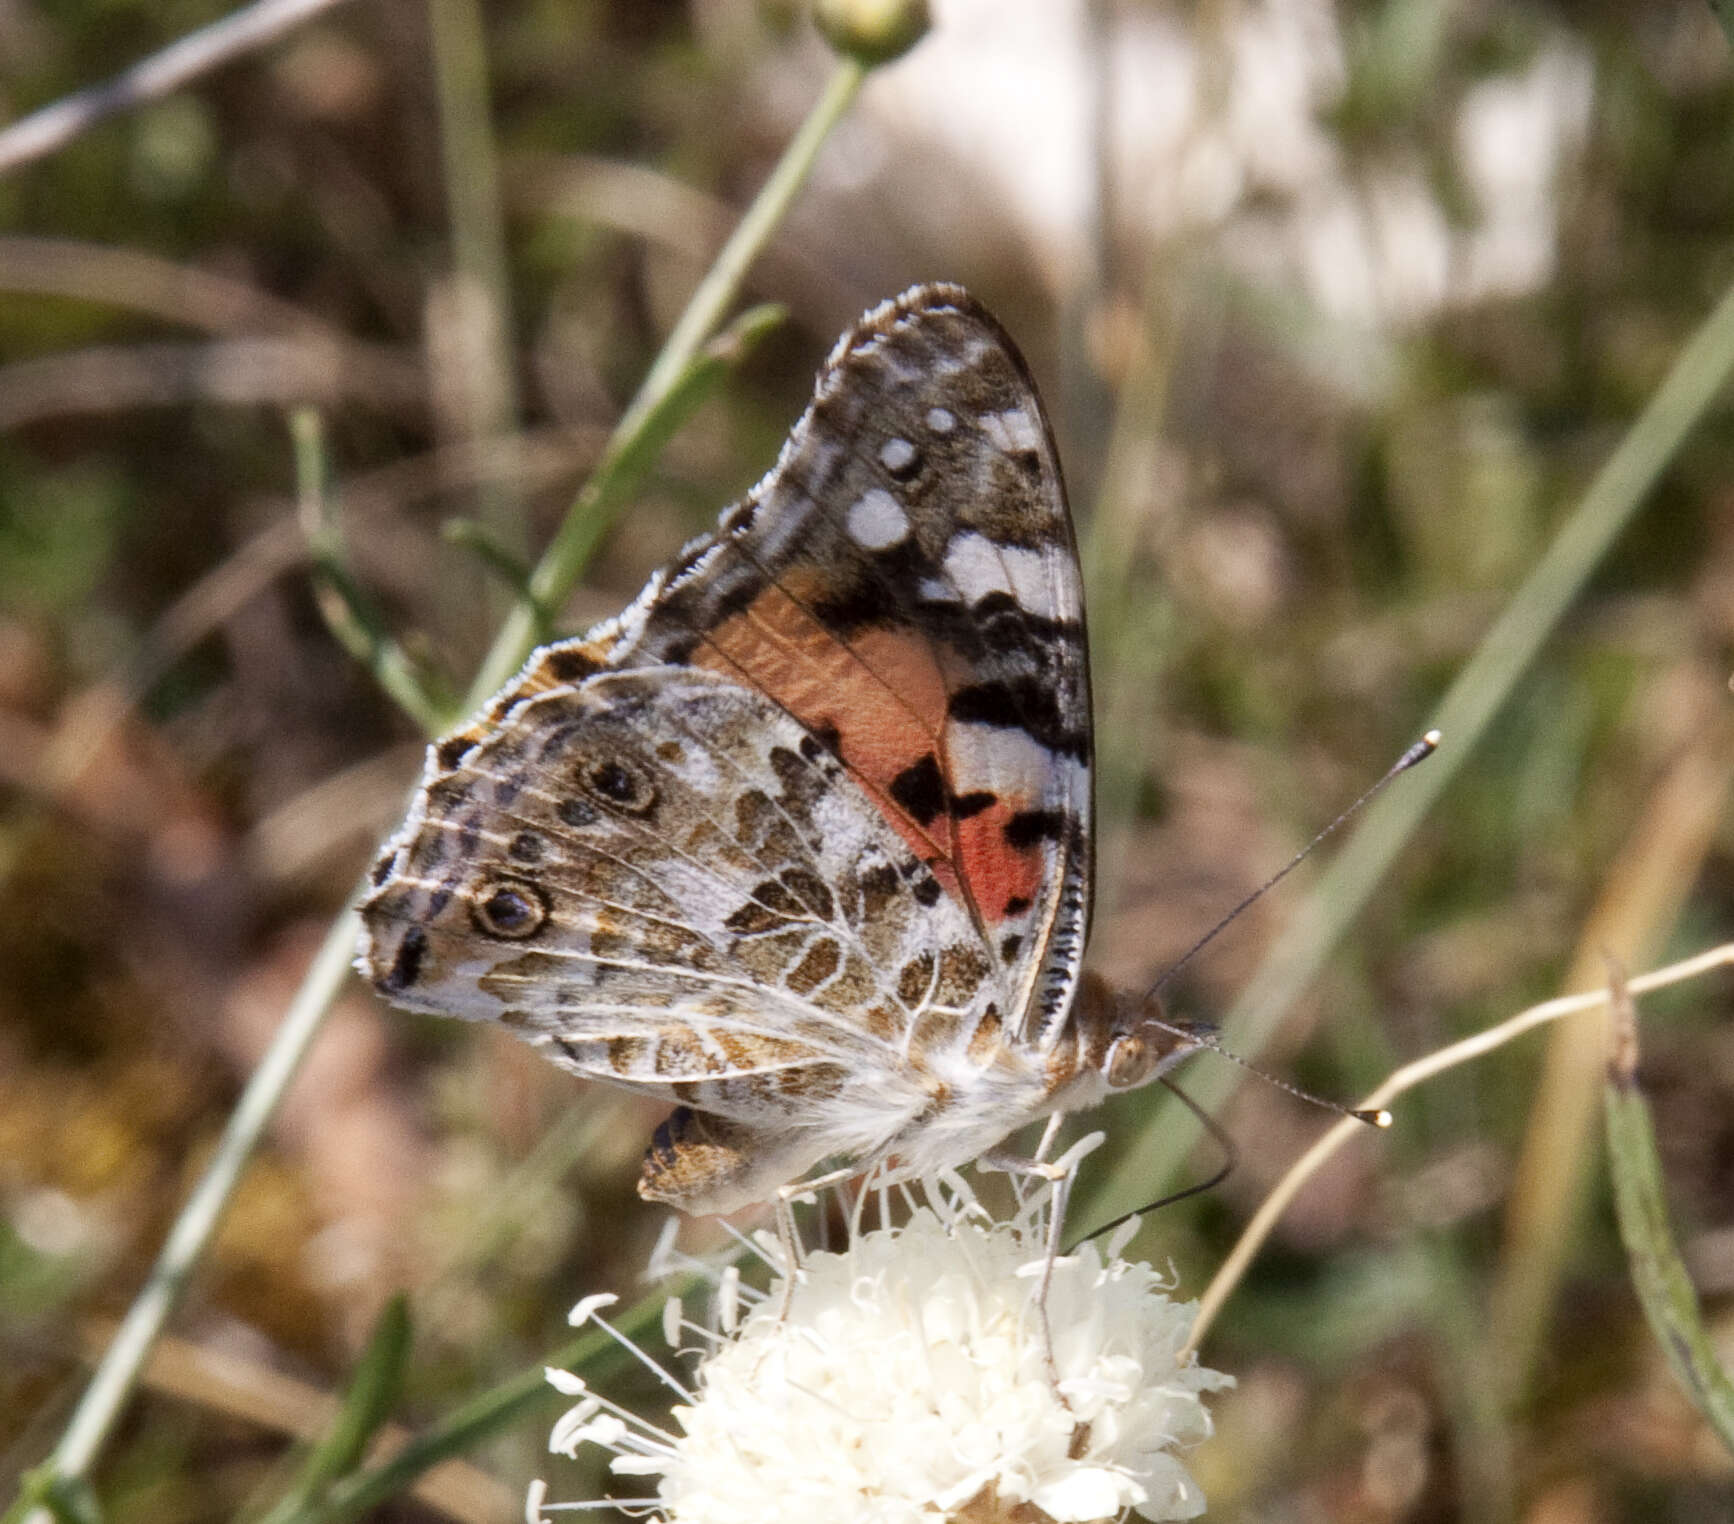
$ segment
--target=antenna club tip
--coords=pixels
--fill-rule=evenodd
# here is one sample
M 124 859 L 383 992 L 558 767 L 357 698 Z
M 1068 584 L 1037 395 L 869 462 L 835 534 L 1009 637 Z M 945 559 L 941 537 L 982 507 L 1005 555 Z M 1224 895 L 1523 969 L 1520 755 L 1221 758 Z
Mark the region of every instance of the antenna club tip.
M 1395 775 L 1406 771 L 1424 761 L 1435 753 L 1442 740 L 1442 733 L 1435 729 L 1427 732 L 1404 752 L 1386 776 L 1386 780 Z
M 1383 1108 L 1369 1110 L 1354 1110 L 1349 1115 L 1377 1129 L 1389 1129 L 1393 1124 L 1394 1118 L 1389 1111 Z

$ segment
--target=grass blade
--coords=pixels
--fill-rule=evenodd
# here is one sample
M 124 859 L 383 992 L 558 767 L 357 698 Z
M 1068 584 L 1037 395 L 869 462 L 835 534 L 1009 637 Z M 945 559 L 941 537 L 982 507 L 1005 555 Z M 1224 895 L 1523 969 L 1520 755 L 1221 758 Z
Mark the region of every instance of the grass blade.
M 388 1300 L 375 1325 L 340 1408 L 326 1437 L 313 1448 L 283 1499 L 266 1516 L 262 1524 L 283 1524 L 357 1468 L 381 1426 L 385 1423 L 401 1389 L 411 1344 L 412 1332 L 407 1300 L 401 1293 Z
M 1679 1384 L 1731 1453 L 1734 1449 L 1734 1382 L 1717 1358 L 1702 1320 L 1699 1302 L 1675 1242 L 1665 1200 L 1650 1108 L 1636 1082 L 1637 1046 L 1635 1006 L 1622 974 L 1616 970 L 1611 977 L 1611 1011 L 1616 1039 L 1604 1092 L 1604 1110 L 1617 1217 L 1635 1288 L 1649 1324 Z

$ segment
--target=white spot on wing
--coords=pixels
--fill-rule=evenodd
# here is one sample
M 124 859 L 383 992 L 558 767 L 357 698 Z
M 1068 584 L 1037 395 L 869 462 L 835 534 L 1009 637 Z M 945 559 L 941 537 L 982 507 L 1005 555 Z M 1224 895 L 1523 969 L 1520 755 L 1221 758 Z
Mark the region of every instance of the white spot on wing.
M 956 428 L 956 418 L 948 409 L 937 406 L 929 409 L 926 415 L 926 422 L 931 432 L 942 436 L 950 434 Z
M 961 794 L 981 788 L 1040 807 L 1064 806 L 1076 812 L 1088 795 L 1087 768 L 1077 757 L 1055 752 L 1019 728 L 966 721 L 948 721 L 947 748 L 954 789 Z
M 1026 453 L 1040 449 L 1041 437 L 1034 421 L 1028 412 L 1019 407 L 999 413 L 982 415 L 980 421 L 983 431 L 997 448 L 1007 454 Z
M 870 550 L 882 550 L 900 543 L 910 533 L 910 523 L 902 507 L 891 493 L 882 488 L 873 488 L 864 494 L 848 509 L 847 522 L 848 533 L 857 543 Z
M 1058 618 L 1065 612 L 1056 606 L 1048 558 L 1039 550 L 997 544 L 978 533 L 964 533 L 954 538 L 946 555 L 945 570 L 971 605 L 992 592 L 1008 592 L 1024 610 L 1041 617 Z
M 886 470 L 894 475 L 907 470 L 914 464 L 917 458 L 917 453 L 913 445 L 907 440 L 900 437 L 892 437 L 885 441 L 878 452 L 880 461 Z

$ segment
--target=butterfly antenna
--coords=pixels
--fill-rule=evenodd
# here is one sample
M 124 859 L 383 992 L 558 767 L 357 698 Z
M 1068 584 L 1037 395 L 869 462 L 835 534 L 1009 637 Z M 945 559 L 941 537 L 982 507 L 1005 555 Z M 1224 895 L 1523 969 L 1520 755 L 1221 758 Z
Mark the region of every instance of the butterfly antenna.
M 1247 895 L 1206 932 L 1156 979 L 1147 992 L 1147 999 L 1155 996 L 1209 944 L 1256 901 L 1282 881 L 1328 838 L 1376 797 L 1394 778 L 1425 760 L 1437 750 L 1442 738 L 1439 730 L 1429 730 L 1402 754 L 1390 768 L 1352 803 L 1322 829 L 1279 870 Z
M 1163 1022 L 1163 1026 L 1198 1047 L 1219 1055 L 1272 1086 L 1308 1103 L 1340 1116 L 1380 1129 L 1389 1128 L 1393 1120 L 1391 1113 L 1383 1108 L 1367 1109 L 1351 1108 L 1312 1093 L 1262 1069 L 1219 1043 L 1212 1028 L 1202 1026 Z M 1169 1085 L 1195 1115 L 1200 1115 L 1197 1105 L 1173 1086 Z
M 1155 981 L 1145 999 L 1151 999 L 1207 945 L 1262 895 L 1271 890 L 1331 835 L 1379 794 L 1396 777 L 1435 753 L 1442 739 L 1439 730 L 1429 730 L 1356 800 L 1313 837 L 1292 859 L 1226 914 Z M 1238 1150 L 1230 1134 L 1204 1109 L 1166 1075 L 1156 1077 L 1191 1112 L 1221 1150 L 1224 1162 L 1212 1176 L 1115 1218 L 1080 1238 L 1064 1252 L 1071 1253 L 1081 1244 L 1107 1234 L 1136 1217 L 1214 1189 L 1232 1173 L 1238 1162 Z M 1311 1093 L 1261 1069 L 1218 1043 L 1212 1029 L 1162 1022 L 1165 1027 L 1188 1042 L 1218 1054 L 1284 1092 L 1336 1114 L 1383 1130 L 1393 1123 L 1388 1110 L 1350 1108 Z

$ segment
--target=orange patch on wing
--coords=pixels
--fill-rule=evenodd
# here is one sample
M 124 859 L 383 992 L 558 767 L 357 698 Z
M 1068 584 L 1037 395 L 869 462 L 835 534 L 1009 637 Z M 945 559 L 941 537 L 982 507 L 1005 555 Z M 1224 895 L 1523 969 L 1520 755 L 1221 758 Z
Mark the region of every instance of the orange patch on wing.
M 693 664 L 752 684 L 815 732 L 836 731 L 845 765 L 861 780 L 886 818 L 953 896 L 959 890 L 951 840 L 922 829 L 889 799 L 891 781 L 930 752 L 938 754 L 949 694 L 945 668 L 949 653 L 905 631 L 887 627 L 865 627 L 844 640 L 817 622 L 804 606 L 775 585 L 768 585 L 746 610 L 721 623 L 692 655 Z M 951 822 L 941 815 L 932 826 L 942 831 Z
M 956 823 L 962 872 L 984 919 L 991 924 L 1011 919 L 1006 910 L 1007 902 L 1021 900 L 1027 905 L 1040 899 L 1046 864 L 1045 843 L 1039 841 L 1026 848 L 1016 848 L 1006 841 L 1005 828 L 1015 813 L 1030 806 L 1028 800 L 1000 798 L 979 814 Z

